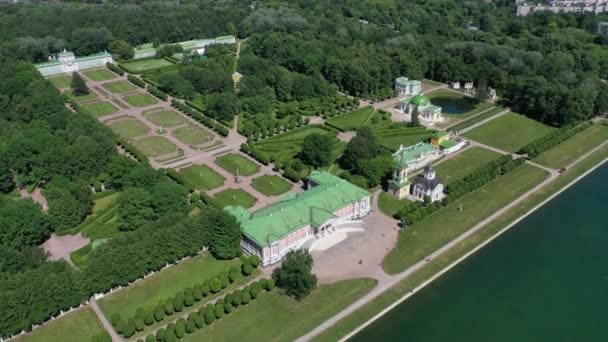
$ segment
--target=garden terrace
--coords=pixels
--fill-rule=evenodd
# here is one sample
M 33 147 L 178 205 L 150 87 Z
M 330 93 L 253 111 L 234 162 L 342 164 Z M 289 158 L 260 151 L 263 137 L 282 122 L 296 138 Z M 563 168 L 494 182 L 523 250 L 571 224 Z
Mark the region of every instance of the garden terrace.
M 258 172 L 260 168 L 259 165 L 240 154 L 235 153 L 231 153 L 220 156 L 216 159 L 216 163 L 224 169 L 230 173 L 236 176 L 237 174 L 237 164 L 238 166 L 238 175 L 243 176 L 249 176 L 254 174 Z
M 280 177 L 272 175 L 266 175 L 255 178 L 251 183 L 253 187 L 261 193 L 267 196 L 275 196 L 280 195 L 288 191 L 292 188 L 292 184 Z
M 317 133 L 335 136 L 336 132 L 328 127 L 313 125 L 309 125 L 307 126 L 301 127 L 288 132 L 259 141 L 254 145 L 256 150 L 279 162 L 284 162 L 293 159 L 296 154 L 300 152 L 300 147 L 305 137 L 313 133 Z
M 155 108 L 144 112 L 143 115 L 154 124 L 158 126 L 162 126 L 164 128 L 168 128 L 178 126 L 186 123 L 188 121 L 180 115 L 173 111 L 168 111 L 161 108 Z
M 66 92 L 65 93 L 65 94 L 68 98 L 77 102 L 77 103 L 81 103 L 85 101 L 93 100 L 93 99 L 97 98 L 97 94 L 95 92 L 91 91 L 86 95 L 76 96 L 72 94 L 71 90 Z
M 368 124 L 372 129 L 380 144 L 392 151 L 398 150 L 400 145 L 406 146 L 415 144 L 421 141 L 425 141 L 429 139 L 434 131 L 426 129 L 425 127 L 409 127 L 404 123 L 395 123 L 391 121 L 391 119 L 383 116 L 382 119 L 374 119 L 379 112 L 376 112 L 373 119 Z
M 213 135 L 206 130 L 191 124 L 186 125 L 186 126 L 175 129 L 171 134 L 176 138 L 182 142 L 191 146 L 194 146 L 209 142 L 213 140 Z
M 158 100 L 151 96 L 146 94 L 136 94 L 132 95 L 126 96 L 122 99 L 130 105 L 134 107 L 145 107 L 156 104 Z
M 112 93 L 118 94 L 122 93 L 126 93 L 132 91 L 136 89 L 137 88 L 130 83 L 126 81 L 115 81 L 117 82 L 112 82 L 103 84 L 103 87 Z
M 463 137 L 510 152 L 516 152 L 522 147 L 535 140 L 540 138 L 556 128 L 548 126 L 519 114 L 513 113 L 508 113 L 490 121 L 465 133 Z
M 453 181 L 461 179 L 470 173 L 479 168 L 500 157 L 500 154 L 481 147 L 471 147 L 454 156 L 449 159 L 440 162 L 435 165 L 435 167 L 437 174 L 445 183 L 447 185 Z
M 178 171 L 183 177 L 187 186 L 201 190 L 210 190 L 218 187 L 224 184 L 224 179 L 221 175 L 214 171 L 206 165 L 193 165 Z
M 371 116 L 374 111 L 374 107 L 370 106 L 359 108 L 346 114 L 335 116 L 327 120 L 326 123 L 328 125 L 336 128 L 342 131 L 351 131 L 356 130 L 365 124 Z
M 110 128 L 118 134 L 126 139 L 130 139 L 137 136 L 145 135 L 150 131 L 148 127 L 144 124 L 138 120 L 130 118 L 122 118 L 110 125 Z
M 174 152 L 180 151 L 174 144 L 163 137 L 159 136 L 151 136 L 147 137 L 133 141 L 134 145 L 149 157 L 158 157 Z
M 216 206 L 220 208 L 224 208 L 227 206 L 241 206 L 245 208 L 249 208 L 253 206 L 257 201 L 257 199 L 246 191 L 239 189 L 234 189 L 230 188 L 232 189 L 227 189 L 218 193 L 214 197 L 214 202 Z
M 81 106 L 85 111 L 91 115 L 96 118 L 107 115 L 116 113 L 118 110 L 114 105 L 108 102 L 94 102 L 92 103 L 85 104 Z
M 103 81 L 113 79 L 117 77 L 117 75 L 108 70 L 104 68 L 105 69 L 97 69 L 83 72 L 83 75 L 87 78 L 92 81 Z
M 57 76 L 49 78 L 48 79 L 57 89 L 66 88 L 70 87 L 72 78 L 70 78 L 72 77 L 67 75 L 63 75 L 61 76 Z

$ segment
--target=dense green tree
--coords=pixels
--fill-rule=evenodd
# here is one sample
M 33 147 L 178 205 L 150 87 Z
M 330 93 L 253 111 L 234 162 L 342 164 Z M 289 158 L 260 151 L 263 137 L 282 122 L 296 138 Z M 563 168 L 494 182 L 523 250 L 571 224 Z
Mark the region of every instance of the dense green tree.
M 82 77 L 78 72 L 74 72 L 72 73 L 72 77 L 71 84 L 72 94 L 76 96 L 81 96 L 88 95 L 90 91 L 89 90 L 86 84 L 86 83 Z
M 200 216 L 200 221 L 204 226 L 208 227 L 208 234 L 207 245 L 210 251 L 216 258 L 223 259 L 231 259 L 240 255 L 241 251 L 240 247 L 241 235 L 240 226 L 234 217 L 221 210 L 210 209 L 206 214 Z
M 304 163 L 314 167 L 318 167 L 330 165 L 333 161 L 333 157 L 332 154 L 336 139 L 328 135 L 318 133 L 314 133 L 305 137 L 302 143 L 301 150 L 299 154 L 299 157 Z
M 151 205 L 149 194 L 146 190 L 138 188 L 132 188 L 126 190 L 120 194 L 118 201 L 119 205 L 118 214 L 118 218 L 121 230 L 130 231 L 138 229 L 148 222 L 155 218 L 154 210 Z
M 127 60 L 132 59 L 134 55 L 134 51 L 133 46 L 124 40 L 116 39 L 109 44 L 108 49 L 111 53 L 117 55 L 119 60 Z
M 284 290 L 286 294 L 297 299 L 301 299 L 307 296 L 315 289 L 317 282 L 317 277 L 312 272 L 313 260 L 307 250 L 302 249 L 288 252 L 283 260 L 281 267 L 273 270 L 273 278 L 276 282 L 277 286 Z

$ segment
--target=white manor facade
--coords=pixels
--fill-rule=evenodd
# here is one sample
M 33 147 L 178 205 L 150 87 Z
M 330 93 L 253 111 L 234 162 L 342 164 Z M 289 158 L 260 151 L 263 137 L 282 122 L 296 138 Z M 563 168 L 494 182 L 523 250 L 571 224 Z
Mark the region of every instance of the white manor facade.
M 412 193 L 413 197 L 419 200 L 423 200 L 427 195 L 431 200 L 431 202 L 437 201 L 443 199 L 444 195 L 444 185 L 442 180 L 436 176 L 436 170 L 430 166 L 426 166 L 424 169 L 423 175 L 420 175 L 416 178 L 412 187 Z
M 432 104 L 427 96 L 423 94 L 419 94 L 414 96 L 405 98 L 400 101 L 398 105 L 398 109 L 408 116 L 410 121 L 414 112 L 417 111 L 418 117 L 421 120 L 432 122 L 440 122 L 445 120 L 442 114 L 442 108 L 438 106 Z
M 417 80 L 411 80 L 406 77 L 401 76 L 396 79 L 395 84 L 395 88 L 399 93 L 401 95 L 416 95 L 420 94 L 422 89 L 421 85 L 421 81 Z
M 111 54 L 106 51 L 90 55 L 78 57 L 77 58 L 73 52 L 64 50 L 55 56 L 49 56 L 49 61 L 42 63 L 35 64 L 35 66 L 42 75 L 46 77 L 49 76 L 53 76 L 63 74 L 69 74 L 83 70 L 106 66 L 107 62 L 112 63 L 114 62 Z

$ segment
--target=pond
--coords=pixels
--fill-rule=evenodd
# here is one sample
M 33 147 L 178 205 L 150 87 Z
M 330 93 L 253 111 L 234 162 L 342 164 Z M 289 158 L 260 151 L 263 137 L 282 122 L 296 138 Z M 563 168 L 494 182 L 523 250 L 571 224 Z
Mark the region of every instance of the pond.
M 458 115 L 467 113 L 474 109 L 478 103 L 477 99 L 467 97 L 457 94 L 446 93 L 431 97 L 430 98 L 432 104 L 438 106 L 442 107 L 442 113 L 447 114 Z

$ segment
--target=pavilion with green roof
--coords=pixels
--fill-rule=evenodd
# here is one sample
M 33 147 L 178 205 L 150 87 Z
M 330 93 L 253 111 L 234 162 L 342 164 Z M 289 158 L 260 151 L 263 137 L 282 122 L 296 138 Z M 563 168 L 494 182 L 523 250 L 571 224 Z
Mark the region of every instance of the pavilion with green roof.
M 246 252 L 259 256 L 264 266 L 279 262 L 288 251 L 303 247 L 309 241 L 320 238 L 336 230 L 337 226 L 341 223 L 359 219 L 367 215 L 371 208 L 370 193 L 354 185 L 343 179 L 324 171 L 313 171 L 308 179 L 309 189 L 303 193 L 285 195 L 279 202 L 251 213 L 242 206 L 227 206 L 224 210 L 234 216 L 241 225 L 243 236 L 241 245 Z
M 415 112 L 417 112 L 419 119 L 431 122 L 436 122 L 443 121 L 442 108 L 438 106 L 433 105 L 428 97 L 422 93 L 415 95 L 411 96 L 407 96 L 401 100 L 398 105 L 399 110 L 410 116 Z

